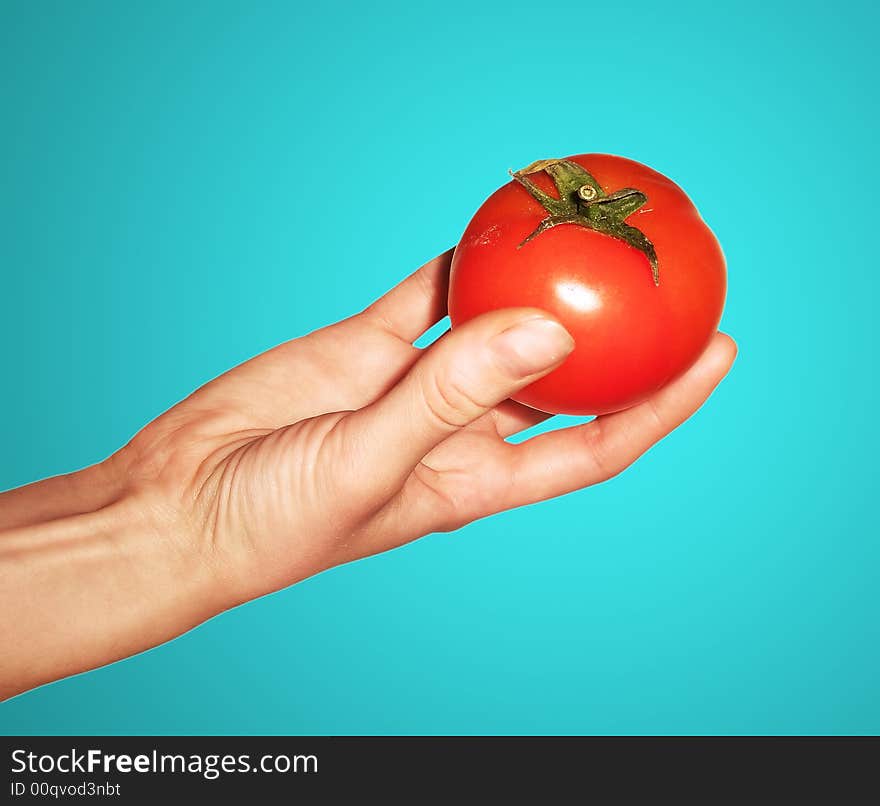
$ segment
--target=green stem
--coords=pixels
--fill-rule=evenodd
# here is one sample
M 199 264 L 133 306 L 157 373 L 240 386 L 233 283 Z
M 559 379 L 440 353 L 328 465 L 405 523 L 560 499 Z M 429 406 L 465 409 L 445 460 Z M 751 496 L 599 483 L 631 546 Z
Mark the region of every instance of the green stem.
M 625 219 L 644 206 L 648 198 L 643 192 L 633 188 L 626 188 L 607 194 L 591 174 L 575 162 L 567 160 L 541 160 L 511 174 L 549 214 L 519 246 L 523 246 L 548 229 L 561 224 L 575 224 L 621 240 L 642 252 L 649 260 L 655 285 L 659 286 L 659 267 L 656 252 L 652 243 L 639 229 L 625 223 Z M 528 175 L 543 170 L 552 178 L 559 194 L 558 199 L 539 189 Z

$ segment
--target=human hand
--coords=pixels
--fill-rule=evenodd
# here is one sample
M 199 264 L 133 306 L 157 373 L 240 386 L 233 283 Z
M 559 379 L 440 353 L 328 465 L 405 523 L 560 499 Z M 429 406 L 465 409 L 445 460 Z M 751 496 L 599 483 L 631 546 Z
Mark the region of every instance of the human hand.
M 288 585 L 330 567 L 391 548 L 434 531 L 454 529 L 492 513 L 555 496 L 611 478 L 694 412 L 728 371 L 736 352 L 731 339 L 719 333 L 693 368 L 642 404 L 579 426 L 546 433 L 514 446 L 504 440 L 548 416 L 510 401 L 509 396 L 563 362 L 573 343 L 559 324 L 537 309 L 506 309 L 487 314 L 451 331 L 423 352 L 412 341 L 445 315 L 449 253 L 433 260 L 363 312 L 347 320 L 276 347 L 217 378 L 155 420 L 108 460 L 85 470 L 0 494 L 0 644 L 18 649 L 0 656 L 0 698 L 125 657 L 167 640 L 227 608 Z
M 147 499 L 144 508 L 167 519 L 160 528 L 173 531 L 213 570 L 231 605 L 286 586 L 323 569 L 391 548 L 434 531 L 448 531 L 495 512 L 557 496 L 611 478 L 693 413 L 721 380 L 735 357 L 735 344 L 719 333 L 693 369 L 637 407 L 512 445 L 504 440 L 548 416 L 508 400 L 510 395 L 563 362 L 574 343 L 559 324 L 537 309 L 511 309 L 490 313 L 451 331 L 424 352 L 411 343 L 445 315 L 449 252 L 433 260 L 363 312 L 347 320 L 276 347 L 217 378 L 150 424 L 112 460 L 131 495 Z

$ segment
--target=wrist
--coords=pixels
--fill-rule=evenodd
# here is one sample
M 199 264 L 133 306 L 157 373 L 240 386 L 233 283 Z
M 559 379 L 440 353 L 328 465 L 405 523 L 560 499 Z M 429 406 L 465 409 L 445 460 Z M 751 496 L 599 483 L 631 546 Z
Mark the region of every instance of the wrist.
M 115 552 L 125 563 L 126 572 L 137 580 L 136 584 L 148 593 L 167 616 L 166 621 L 182 632 L 236 604 L 225 590 L 223 567 L 216 562 L 182 510 L 151 489 L 123 493 L 120 499 L 94 515 L 101 518 L 100 527 L 109 537 Z
M 101 478 L 108 488 L 117 491 L 116 497 L 105 513 L 115 522 L 121 549 L 130 556 L 152 555 L 164 577 L 174 580 L 174 586 L 182 595 L 180 605 L 205 619 L 241 603 L 248 598 L 240 596 L 237 566 L 212 536 L 207 524 L 186 492 L 188 485 L 149 468 L 136 452 L 126 447 L 106 460 L 92 479 Z
M 5 579 L 0 602 L 0 643 L 22 649 L 0 660 L 0 695 L 9 695 L 64 676 L 91 669 L 150 648 L 179 635 L 224 609 L 213 571 L 193 549 L 184 530 L 174 527 L 164 507 L 144 493 L 125 496 L 101 509 L 7 530 L 0 541 L 0 578 Z
M 122 494 L 124 481 L 117 467 L 117 461 L 115 457 L 81 470 L 50 477 L 0 494 L 0 531 L 25 527 L 98 510 L 118 500 Z

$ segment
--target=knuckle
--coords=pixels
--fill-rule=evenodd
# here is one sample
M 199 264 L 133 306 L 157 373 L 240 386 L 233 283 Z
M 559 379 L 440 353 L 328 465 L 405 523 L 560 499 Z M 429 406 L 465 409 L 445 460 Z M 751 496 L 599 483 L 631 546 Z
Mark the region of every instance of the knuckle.
M 431 419 L 442 429 L 457 429 L 466 425 L 485 411 L 487 407 L 474 396 L 465 380 L 455 373 L 426 373 L 420 386 L 423 403 Z
M 624 470 L 626 465 L 614 460 L 611 450 L 610 438 L 603 426 L 602 418 L 598 418 L 583 429 L 583 435 L 587 450 L 595 468 L 596 474 L 600 479 L 607 480 L 616 476 Z
M 654 398 L 649 398 L 645 403 L 646 414 L 649 419 L 654 431 L 657 435 L 661 435 L 672 429 L 672 425 L 667 419 L 657 402 Z
M 377 327 L 382 330 L 391 333 L 396 332 L 396 325 L 392 318 L 388 314 L 384 301 L 381 299 L 369 305 L 354 318 L 358 321 L 369 327 Z
M 471 522 L 478 516 L 475 512 L 476 496 L 475 485 L 467 480 L 451 478 L 447 473 L 441 473 L 428 467 L 423 462 L 415 467 L 414 475 L 421 484 L 423 490 L 428 496 L 430 516 L 429 521 L 430 531 L 446 533 L 456 531 Z

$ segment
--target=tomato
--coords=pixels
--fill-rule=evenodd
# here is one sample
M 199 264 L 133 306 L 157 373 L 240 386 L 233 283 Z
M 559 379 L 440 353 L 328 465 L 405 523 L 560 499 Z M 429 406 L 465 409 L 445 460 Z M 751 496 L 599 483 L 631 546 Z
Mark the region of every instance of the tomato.
M 513 180 L 493 193 L 474 215 L 454 253 L 450 277 L 449 310 L 453 328 L 482 313 L 501 308 L 526 306 L 541 308 L 556 316 L 575 339 L 575 349 L 560 367 L 515 395 L 517 401 L 549 413 L 604 414 L 627 408 L 641 401 L 687 370 L 705 349 L 719 325 L 726 292 L 725 260 L 718 242 L 684 191 L 663 175 L 635 161 L 611 155 L 587 154 L 560 160 L 543 160 L 513 174 Z

